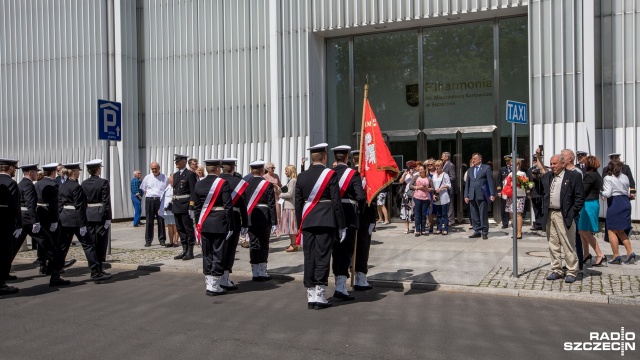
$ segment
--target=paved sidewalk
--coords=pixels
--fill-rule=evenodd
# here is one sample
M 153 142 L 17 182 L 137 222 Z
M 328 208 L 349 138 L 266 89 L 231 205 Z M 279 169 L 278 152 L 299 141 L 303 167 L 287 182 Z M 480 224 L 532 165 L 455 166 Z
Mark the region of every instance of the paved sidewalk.
M 453 291 L 478 292 L 517 296 L 553 298 L 565 298 L 581 301 L 640 304 L 640 265 L 610 265 L 606 267 L 593 267 L 585 264 L 585 270 L 572 285 L 560 281 L 551 282 L 544 280 L 550 269 L 550 261 L 546 239 L 543 233 L 524 231 L 524 239 L 518 241 L 518 278 L 512 276 L 513 263 L 511 229 L 503 230 L 492 224 L 488 240 L 467 238 L 471 233 L 466 224 L 453 227 L 447 236 L 435 235 L 416 237 L 412 234 L 404 234 L 404 223 L 393 223 L 389 225 L 379 225 L 373 236 L 369 262 L 369 278 L 375 285 L 411 288 L 424 288 Z M 113 268 L 143 268 L 157 271 L 202 272 L 201 252 L 196 248 L 197 258 L 191 261 L 173 260 L 173 256 L 180 252 L 180 248 L 161 248 L 156 240 L 150 248 L 144 248 L 144 227 L 134 228 L 128 223 L 114 223 L 112 233 L 112 255 L 107 257 Z M 269 259 L 269 272 L 273 275 L 285 275 L 301 280 L 303 269 L 303 252 L 287 253 L 283 250 L 290 244 L 287 236 L 278 238 L 272 237 Z M 234 276 L 250 276 L 249 251 L 239 245 L 234 268 Z M 635 228 L 631 237 L 633 250 L 640 253 L 640 224 L 634 224 Z M 73 246 L 68 258 L 84 259 L 81 246 Z M 597 238 L 604 253 L 610 258 L 612 253 L 610 245 L 604 242 L 600 233 Z M 18 260 L 27 261 L 35 257 L 33 250 L 18 254 Z M 620 246 L 620 253 L 624 256 L 625 250 Z

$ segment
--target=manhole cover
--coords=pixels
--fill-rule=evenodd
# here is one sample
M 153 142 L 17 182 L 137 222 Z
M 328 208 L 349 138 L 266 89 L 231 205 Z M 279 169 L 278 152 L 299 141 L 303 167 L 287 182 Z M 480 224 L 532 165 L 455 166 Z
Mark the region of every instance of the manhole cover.
M 535 257 L 542 257 L 549 258 L 550 256 L 548 252 L 540 251 L 529 251 L 531 252 L 526 252 L 527 255 Z

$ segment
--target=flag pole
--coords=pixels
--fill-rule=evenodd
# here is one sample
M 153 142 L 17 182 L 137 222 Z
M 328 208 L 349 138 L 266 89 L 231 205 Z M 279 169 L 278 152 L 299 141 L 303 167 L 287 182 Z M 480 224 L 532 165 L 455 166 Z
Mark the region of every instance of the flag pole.
M 362 161 L 364 155 L 362 147 L 364 134 L 364 127 L 366 103 L 367 99 L 368 91 L 368 74 L 366 77 L 366 82 L 364 86 L 363 111 L 361 127 L 360 136 L 360 144 L 359 142 L 360 154 L 358 164 L 358 170 L 362 169 L 361 165 Z M 355 269 L 356 259 L 356 255 L 358 236 L 359 229 L 355 234 L 354 241 L 354 248 L 352 257 L 351 268 L 351 275 L 350 284 L 352 288 L 354 287 Z M 365 198 L 365 200 L 365 206 L 369 206 Z M 361 211 L 365 211 L 362 208 Z M 363 226 L 360 223 L 359 226 Z

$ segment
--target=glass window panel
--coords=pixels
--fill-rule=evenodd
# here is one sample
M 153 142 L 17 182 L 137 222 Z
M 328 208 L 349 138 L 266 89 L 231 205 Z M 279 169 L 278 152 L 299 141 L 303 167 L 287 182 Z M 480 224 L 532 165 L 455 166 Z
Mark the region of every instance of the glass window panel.
M 349 76 L 349 38 L 327 39 L 326 46 L 327 72 L 327 142 L 332 147 L 344 144 L 352 145 L 353 133 L 354 132 L 349 101 L 350 101 Z
M 506 101 L 511 100 L 528 103 L 529 101 L 529 79 L 528 56 L 528 30 L 527 17 L 517 17 L 519 18 L 501 19 L 499 22 L 499 61 L 500 97 L 499 101 L 500 117 L 500 121 L 506 122 Z M 511 126 L 506 126 L 504 122 L 501 127 L 502 136 L 507 136 L 511 134 Z M 529 134 L 529 126 L 518 126 L 517 130 L 519 135 Z
M 383 132 L 395 130 L 418 129 L 419 125 L 418 88 L 418 33 L 414 30 L 358 36 L 354 37 L 354 123 L 357 132 L 361 128 L 364 85 L 368 76 L 369 91 L 368 96 L 370 103 Z
M 493 21 L 472 23 L 423 29 L 424 105 L 425 128 L 441 128 L 455 126 L 474 126 L 495 124 L 494 98 L 494 70 Z

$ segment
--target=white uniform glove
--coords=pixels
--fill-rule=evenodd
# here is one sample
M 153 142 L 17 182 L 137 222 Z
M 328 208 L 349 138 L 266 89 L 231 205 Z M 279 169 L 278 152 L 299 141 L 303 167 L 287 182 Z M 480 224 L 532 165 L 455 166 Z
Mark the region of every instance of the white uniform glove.
M 272 234 L 276 233 L 277 227 L 277 225 L 273 225 L 271 228 L 271 234 Z
M 240 231 L 240 233 L 242 236 L 246 236 L 248 232 L 248 228 L 246 227 L 242 227 Z
M 18 238 L 20 237 L 22 233 L 22 229 L 18 229 L 13 232 L 13 234 L 14 238 Z
M 87 230 L 86 226 L 82 226 L 84 227 L 80 227 L 79 232 L 81 236 L 85 236 L 87 234 Z
M 345 229 L 341 229 L 339 230 L 340 238 L 340 242 L 343 242 L 345 240 L 347 231 L 347 228 L 343 228 Z
M 104 229 L 108 229 L 109 228 L 111 224 L 111 220 L 106 220 L 104 225 Z
M 228 233 L 225 239 L 226 240 L 227 240 L 232 236 L 233 232 L 234 231 L 228 231 Z
M 371 223 L 369 226 L 368 232 L 370 236 L 371 235 L 375 227 L 375 223 Z
M 41 227 L 40 223 L 36 223 L 34 224 L 33 224 L 32 228 L 32 232 L 35 234 L 39 233 L 41 228 Z
M 50 225 L 50 232 L 54 232 L 56 231 L 58 227 L 58 223 L 56 222 L 55 222 Z

